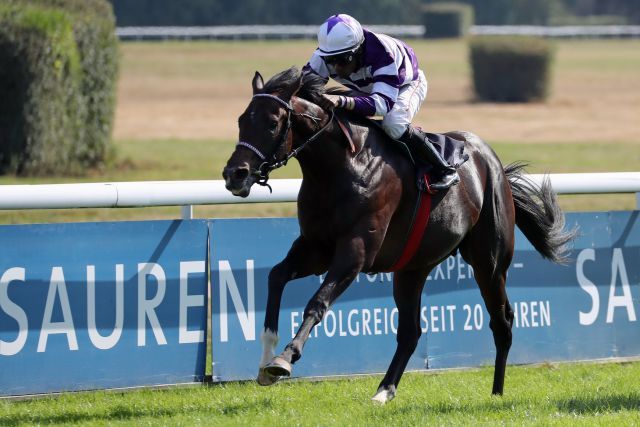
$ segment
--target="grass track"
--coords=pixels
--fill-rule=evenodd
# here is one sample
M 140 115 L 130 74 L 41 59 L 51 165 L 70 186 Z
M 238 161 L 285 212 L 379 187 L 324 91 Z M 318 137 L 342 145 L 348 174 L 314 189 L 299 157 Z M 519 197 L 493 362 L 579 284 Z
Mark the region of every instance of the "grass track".
M 180 389 L 148 390 L 129 392 L 95 392 L 70 394 L 28 401 L 0 402 L 0 425 L 49 424 L 111 425 L 115 424 L 176 425 L 261 425 L 270 426 L 309 425 L 460 425 L 494 424 L 540 425 L 639 425 L 640 416 L 640 362 L 627 363 L 591 363 L 508 367 L 504 397 L 490 396 L 493 369 L 486 368 L 463 371 L 443 371 L 428 374 L 418 373 L 405 373 L 396 399 L 382 408 L 369 401 L 382 376 L 375 376 L 315 382 L 305 381 L 286 382 L 264 389 L 253 382 L 237 383 Z

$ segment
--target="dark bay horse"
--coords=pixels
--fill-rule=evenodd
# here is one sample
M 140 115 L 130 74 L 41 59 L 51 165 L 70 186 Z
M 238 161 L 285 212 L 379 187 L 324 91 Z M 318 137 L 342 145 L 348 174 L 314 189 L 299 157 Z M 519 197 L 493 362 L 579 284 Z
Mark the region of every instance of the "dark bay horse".
M 252 83 L 254 96 L 239 120 L 239 141 L 223 172 L 227 189 L 237 196 L 247 197 L 254 182 L 265 186 L 270 171 L 295 156 L 300 164 L 303 176 L 298 202 L 300 233 L 284 259 L 271 270 L 268 281 L 268 298 L 262 339 L 264 351 L 259 368 L 258 383 L 267 386 L 291 374 L 293 364 L 301 357 L 304 344 L 313 328 L 359 273 L 388 271 L 403 250 L 418 196 L 413 164 L 381 130 L 364 120 L 354 120 L 350 125 L 356 150 L 352 149 L 333 114 L 315 105 L 324 90 L 324 82 L 312 75 L 304 76 L 294 67 L 275 76 L 265 84 L 257 71 Z M 523 177 L 521 163 L 504 167 L 490 147 L 474 134 L 456 131 L 447 135 L 465 142 L 465 151 L 471 158 L 459 168 L 461 183 L 432 197 L 431 214 L 421 242 L 413 258 L 394 274 L 393 295 L 398 310 L 397 349 L 373 400 L 383 403 L 393 398 L 406 365 L 417 345 L 421 332 L 419 317 L 422 290 L 429 272 L 443 260 L 458 251 L 466 262 L 471 265 L 490 318 L 496 351 L 493 394 L 502 394 L 507 357 L 511 344 L 514 315 L 505 290 L 506 273 L 514 253 L 514 226 L 518 226 L 540 255 L 554 262 L 564 262 L 567 250 L 565 245 L 574 237 L 573 232 L 564 230 L 564 217 L 547 178 L 539 188 Z M 326 273 L 325 279 L 306 306 L 303 321 L 293 340 L 275 357 L 281 296 L 287 282 L 296 278 Z

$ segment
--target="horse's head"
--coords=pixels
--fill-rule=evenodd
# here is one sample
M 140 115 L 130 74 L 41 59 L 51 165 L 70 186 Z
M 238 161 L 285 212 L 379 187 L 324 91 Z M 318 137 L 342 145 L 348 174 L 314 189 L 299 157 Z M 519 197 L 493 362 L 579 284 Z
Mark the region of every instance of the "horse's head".
M 291 73 L 290 78 L 282 78 L 280 83 L 273 91 L 265 89 L 262 76 L 257 71 L 252 81 L 253 96 L 247 108 L 239 118 L 239 140 L 223 171 L 223 176 L 227 189 L 237 196 L 245 197 L 249 195 L 251 186 L 257 182 L 265 183 L 268 178 L 268 172 L 278 166 L 279 163 L 286 159 L 292 145 L 291 122 L 291 116 L 294 110 L 291 104 L 291 98 L 300 88 L 302 80 L 302 74 L 293 68 L 282 73 Z

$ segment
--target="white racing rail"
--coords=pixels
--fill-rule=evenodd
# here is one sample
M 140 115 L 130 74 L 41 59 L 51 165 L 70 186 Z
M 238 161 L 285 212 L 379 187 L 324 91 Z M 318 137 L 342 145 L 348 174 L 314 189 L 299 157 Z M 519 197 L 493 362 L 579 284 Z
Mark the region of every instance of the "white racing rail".
M 182 206 L 182 217 L 186 219 L 193 217 L 193 205 L 245 203 L 291 202 L 296 200 L 302 179 L 274 179 L 269 182 L 273 189 L 273 194 L 265 187 L 253 186 L 249 197 L 243 198 L 234 196 L 226 190 L 222 180 L 122 182 L 32 185 L 0 185 L 0 210 L 46 209 L 139 207 L 160 206 Z M 617 172 L 613 173 L 587 173 L 549 174 L 554 190 L 559 194 L 636 193 L 637 206 L 640 210 L 640 172 Z M 525 175 L 539 185 L 544 175 L 540 174 Z
M 174 26 L 118 27 L 115 34 L 122 40 L 151 40 L 230 39 L 234 40 L 251 39 L 292 39 L 297 38 L 316 39 L 318 26 L 314 25 L 240 25 L 236 26 Z M 514 26 L 506 25 L 500 26 L 491 25 L 487 26 L 471 26 L 468 31 L 473 35 L 526 35 L 559 38 L 569 38 L 573 37 L 584 38 L 620 37 L 629 38 L 640 37 L 640 26 L 636 25 L 564 26 Z M 373 32 L 388 34 L 393 37 L 406 38 L 420 38 L 430 31 L 422 25 L 364 25 Z

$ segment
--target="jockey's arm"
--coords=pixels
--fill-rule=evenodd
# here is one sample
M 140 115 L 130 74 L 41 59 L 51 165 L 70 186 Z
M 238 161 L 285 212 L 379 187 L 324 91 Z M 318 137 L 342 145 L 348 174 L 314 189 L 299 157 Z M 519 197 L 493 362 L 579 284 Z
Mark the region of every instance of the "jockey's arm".
M 393 108 L 398 92 L 397 88 L 390 87 L 388 83 L 390 77 L 385 75 L 375 76 L 371 94 L 360 92 L 355 96 L 349 96 L 333 94 L 326 94 L 324 96 L 334 108 L 342 108 L 353 111 L 358 114 L 367 117 L 376 116 L 384 116 Z M 327 83 L 329 79 L 330 72 L 323 60 L 318 55 L 314 54 L 306 65 L 302 69 L 302 73 L 313 73 L 319 76 Z M 323 108 L 327 108 L 326 104 Z
M 394 102 L 385 95 L 375 92 L 370 95 L 366 94 L 350 97 L 352 96 L 336 95 L 324 95 L 334 103 L 335 107 L 342 108 L 353 111 L 358 114 L 367 117 L 376 116 L 385 116 L 391 109 L 394 103 Z

